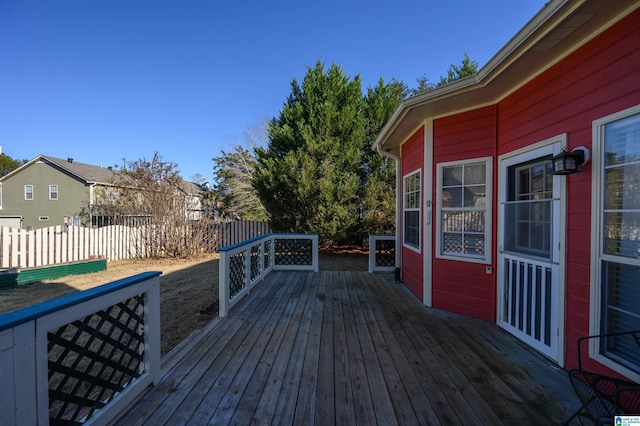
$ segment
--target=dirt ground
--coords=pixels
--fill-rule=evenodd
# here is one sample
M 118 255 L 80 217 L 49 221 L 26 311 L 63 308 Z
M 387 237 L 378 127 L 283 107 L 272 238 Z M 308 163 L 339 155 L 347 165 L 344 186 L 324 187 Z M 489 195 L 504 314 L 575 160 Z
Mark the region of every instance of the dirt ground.
M 40 282 L 0 291 L 0 314 L 26 307 L 77 291 L 87 289 L 146 271 L 161 271 L 161 334 L 162 346 L 161 351 L 163 355 L 194 331 L 200 329 L 217 315 L 219 261 L 217 254 L 196 260 L 172 259 L 140 259 L 109 262 L 106 271 L 89 274 L 68 276 L 52 281 Z M 321 251 L 319 258 L 319 269 L 324 270 L 368 270 L 368 251 L 356 248 L 335 248 Z

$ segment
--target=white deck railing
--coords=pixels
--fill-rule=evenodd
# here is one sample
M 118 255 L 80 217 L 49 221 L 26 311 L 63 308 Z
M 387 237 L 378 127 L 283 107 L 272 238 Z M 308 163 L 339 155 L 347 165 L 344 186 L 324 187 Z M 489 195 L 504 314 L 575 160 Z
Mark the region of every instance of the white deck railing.
M 396 236 L 393 234 L 371 234 L 369 237 L 369 272 L 387 272 L 394 271 L 396 266 L 395 255 L 395 245 Z
M 219 249 L 220 256 L 219 279 L 219 317 L 225 317 L 233 306 L 272 270 L 307 270 L 318 271 L 318 236 L 314 234 L 269 234 Z
M 160 376 L 160 307 L 159 272 L 148 272 L 68 295 L 0 316 L 0 381 L 2 388 L 0 395 L 0 425 L 47 425 L 51 423 L 65 423 L 106 424 L 116 416 L 151 383 L 158 383 Z

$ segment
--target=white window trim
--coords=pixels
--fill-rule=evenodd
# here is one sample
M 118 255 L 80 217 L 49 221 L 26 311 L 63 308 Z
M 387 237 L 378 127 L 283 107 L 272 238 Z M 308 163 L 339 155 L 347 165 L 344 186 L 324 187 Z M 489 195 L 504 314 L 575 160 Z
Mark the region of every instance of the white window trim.
M 593 121 L 592 126 L 592 197 L 591 250 L 590 291 L 590 335 L 600 335 L 601 319 L 601 264 L 600 260 L 604 257 L 606 260 L 606 254 L 601 257 L 602 243 L 600 232 L 602 225 L 602 197 L 603 163 L 604 129 L 605 125 L 623 118 L 640 113 L 640 105 L 632 107 Z M 592 359 L 636 382 L 640 382 L 640 374 L 599 353 L 599 339 L 590 339 L 589 346 L 589 354 Z M 624 259 L 625 263 L 640 264 L 640 261 L 632 259 Z M 614 261 L 621 261 L 616 256 Z
M 24 200 L 27 201 L 33 201 L 34 199 L 34 186 L 30 184 L 25 184 L 24 187 Z M 28 195 L 27 188 L 28 187 L 32 188 L 31 189 L 31 198 L 27 198 L 27 193 Z
M 441 163 L 437 163 L 436 184 L 437 197 L 435 231 L 436 243 L 435 258 L 475 263 L 487 264 L 491 264 L 492 260 L 492 236 L 493 232 L 492 225 L 493 223 L 492 218 L 493 214 L 492 210 L 493 204 L 493 157 L 489 156 Z M 445 167 L 476 163 L 481 163 L 484 162 L 486 167 L 486 193 L 485 216 L 485 253 L 484 258 L 458 255 L 443 254 L 441 246 L 442 236 L 442 219 L 443 215 L 442 206 L 442 169 Z
M 417 253 L 421 253 L 422 245 L 422 234 L 423 230 L 422 217 L 423 190 L 424 186 L 422 170 L 419 168 L 403 176 L 402 183 L 402 243 L 404 247 Z M 406 243 L 405 220 L 405 211 L 419 211 L 419 230 L 418 247 Z M 416 174 L 419 175 L 420 188 L 419 193 L 420 199 L 418 204 L 418 208 L 407 209 L 405 205 L 406 185 L 406 179 Z
M 51 184 L 50 186 L 49 184 L 49 200 L 57 201 L 59 198 L 59 185 L 55 184 Z M 56 195 L 56 198 L 52 198 L 51 196 L 52 192 L 52 187 L 56 186 L 56 192 L 55 190 Z

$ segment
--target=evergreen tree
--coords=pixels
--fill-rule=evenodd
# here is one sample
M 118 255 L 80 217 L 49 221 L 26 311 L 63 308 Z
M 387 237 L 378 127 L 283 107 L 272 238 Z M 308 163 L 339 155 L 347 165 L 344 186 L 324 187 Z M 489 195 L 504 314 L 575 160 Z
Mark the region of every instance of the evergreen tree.
M 369 233 L 382 233 L 393 232 L 395 228 L 395 161 L 381 155 L 370 148 L 401 100 L 407 96 L 408 90 L 406 84 L 393 80 L 387 84 L 381 78 L 374 88 L 369 87 L 365 100 L 365 118 L 366 140 L 365 148 L 362 153 L 362 185 L 360 197 L 362 209 L 362 224 L 363 238 Z
M 472 61 L 469 57 L 468 52 L 465 52 L 462 62 L 459 66 L 457 65 L 451 64 L 448 70 L 446 77 L 441 76 L 440 80 L 436 86 L 441 86 L 466 77 L 476 74 L 478 70 L 478 61 Z
M 376 199 L 382 192 L 393 198 L 394 183 L 389 184 L 388 177 L 390 165 L 386 160 L 371 150 L 371 144 L 407 89 L 402 83 L 394 82 L 388 87 L 382 81 L 364 97 L 359 76 L 351 79 L 334 63 L 327 71 L 320 61 L 313 68 L 309 67 L 301 85 L 294 79 L 291 84 L 291 92 L 279 116 L 270 122 L 268 130 L 269 142 L 267 147 L 255 149 L 259 165 L 254 176 L 254 186 L 271 219 L 273 230 L 281 231 L 317 232 L 324 245 L 351 243 L 361 243 L 366 232 L 365 219 L 379 216 L 372 210 L 379 208 L 380 202 Z M 379 188 L 369 181 L 382 178 Z M 369 200 L 365 200 L 367 192 L 371 194 Z
M 16 160 L 9 156 L 4 154 L 0 154 L 0 176 L 4 176 L 27 162 L 27 160 Z
M 422 76 L 416 79 L 416 81 L 418 84 L 417 88 L 413 88 L 408 91 L 409 95 L 414 96 L 428 91 L 436 87 L 436 85 L 430 82 L 424 73 Z

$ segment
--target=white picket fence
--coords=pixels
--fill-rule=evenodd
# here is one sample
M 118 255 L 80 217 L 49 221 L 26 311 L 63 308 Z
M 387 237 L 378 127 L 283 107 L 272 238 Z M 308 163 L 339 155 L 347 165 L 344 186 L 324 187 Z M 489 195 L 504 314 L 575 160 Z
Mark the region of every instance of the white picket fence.
M 120 225 L 115 225 L 98 228 L 86 228 L 78 226 L 58 226 L 28 230 L 4 227 L 0 228 L 0 269 L 37 267 L 85 260 L 93 258 L 106 258 L 110 260 L 117 260 L 129 258 L 142 254 L 135 250 L 139 233 L 136 229 Z
M 19 269 L 52 265 L 64 263 L 82 261 L 97 258 L 105 258 L 111 261 L 147 256 L 148 252 L 144 242 L 145 227 L 131 227 L 123 225 L 113 225 L 97 228 L 88 228 L 77 226 L 58 226 L 28 230 L 0 226 L 0 269 Z M 269 232 L 269 228 L 266 222 L 235 221 L 227 223 L 212 224 L 204 247 L 204 251 L 213 252 L 218 248 L 259 236 Z

